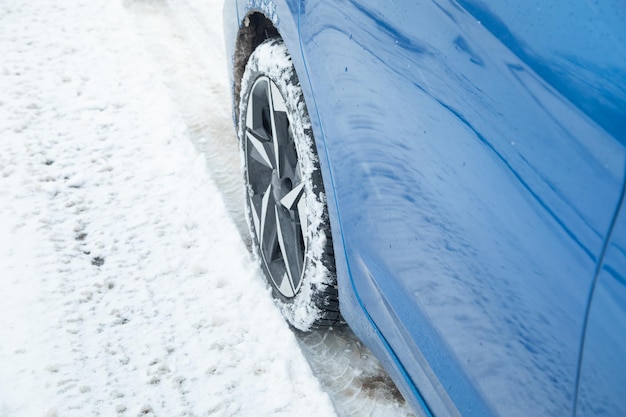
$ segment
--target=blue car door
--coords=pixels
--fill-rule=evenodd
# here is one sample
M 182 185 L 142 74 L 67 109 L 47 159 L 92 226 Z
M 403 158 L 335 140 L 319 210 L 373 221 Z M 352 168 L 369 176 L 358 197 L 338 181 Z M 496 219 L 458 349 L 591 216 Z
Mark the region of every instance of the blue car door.
M 579 356 L 589 296 L 605 242 L 620 199 L 624 179 L 626 131 L 626 40 L 623 2 L 613 0 L 597 3 L 564 1 L 532 2 L 449 0 L 407 1 L 344 0 L 322 1 L 301 0 L 300 25 L 302 52 L 314 98 L 325 161 L 332 179 L 335 204 L 352 288 L 435 415 L 565 416 L 574 413 Z

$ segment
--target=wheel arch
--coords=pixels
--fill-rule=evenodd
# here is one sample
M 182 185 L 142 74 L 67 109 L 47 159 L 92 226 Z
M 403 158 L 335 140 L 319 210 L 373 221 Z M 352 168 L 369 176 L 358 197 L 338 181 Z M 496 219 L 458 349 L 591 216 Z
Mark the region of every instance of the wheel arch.
M 251 10 L 245 15 L 240 24 L 236 39 L 233 61 L 234 103 L 239 103 L 240 98 L 242 78 L 245 70 L 246 65 L 251 55 L 256 48 L 267 39 L 279 37 L 282 38 L 273 22 L 263 13 L 257 10 Z M 237 123 L 239 114 L 239 109 L 237 105 L 234 106 L 235 118 L 235 123 Z
M 233 102 L 238 104 L 240 97 L 241 81 L 246 64 L 253 51 L 266 40 L 272 38 L 281 38 L 286 46 L 293 60 L 298 76 L 303 76 L 299 39 L 299 0 L 249 0 L 245 2 L 240 0 L 236 2 L 238 25 L 235 42 L 232 46 L 231 56 L 233 84 Z M 238 109 L 235 109 L 235 121 L 238 117 Z

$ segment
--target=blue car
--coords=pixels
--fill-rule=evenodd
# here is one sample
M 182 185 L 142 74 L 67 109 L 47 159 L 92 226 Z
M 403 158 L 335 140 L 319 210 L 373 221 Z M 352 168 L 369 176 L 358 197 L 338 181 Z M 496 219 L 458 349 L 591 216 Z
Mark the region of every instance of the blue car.
M 622 0 L 601 1 L 409 0 L 226 0 L 224 10 L 224 24 L 234 104 L 233 112 L 243 160 L 247 213 L 254 249 L 284 316 L 292 326 L 304 330 L 346 323 L 376 354 L 419 416 L 626 416 L 626 208 L 624 201 L 626 162 L 626 6 Z

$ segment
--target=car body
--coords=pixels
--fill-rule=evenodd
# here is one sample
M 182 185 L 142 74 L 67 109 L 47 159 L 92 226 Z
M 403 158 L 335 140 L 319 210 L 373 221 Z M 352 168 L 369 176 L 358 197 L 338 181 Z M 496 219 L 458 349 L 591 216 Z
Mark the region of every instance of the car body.
M 245 59 L 260 37 L 280 35 L 289 51 L 309 110 L 326 191 L 335 255 L 341 312 L 355 333 L 374 351 L 418 413 L 436 416 L 626 416 L 626 213 L 623 205 L 626 163 L 626 7 L 622 1 L 588 2 L 523 2 L 463 0 L 394 1 L 354 0 L 227 0 L 224 9 L 225 34 L 235 103 Z

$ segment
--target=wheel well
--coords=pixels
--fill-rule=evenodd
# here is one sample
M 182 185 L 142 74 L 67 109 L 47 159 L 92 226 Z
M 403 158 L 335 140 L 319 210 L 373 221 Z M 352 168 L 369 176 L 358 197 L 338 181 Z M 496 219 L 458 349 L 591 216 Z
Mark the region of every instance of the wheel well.
M 245 17 L 237 36 L 234 60 L 234 79 L 235 119 L 238 124 L 239 117 L 239 104 L 240 98 L 241 82 L 246 65 L 252 53 L 261 43 L 270 38 L 275 38 L 280 36 L 272 21 L 260 12 L 252 12 Z

